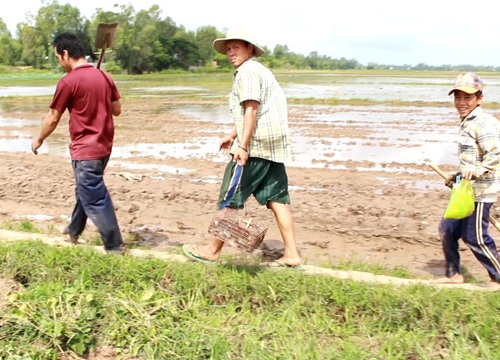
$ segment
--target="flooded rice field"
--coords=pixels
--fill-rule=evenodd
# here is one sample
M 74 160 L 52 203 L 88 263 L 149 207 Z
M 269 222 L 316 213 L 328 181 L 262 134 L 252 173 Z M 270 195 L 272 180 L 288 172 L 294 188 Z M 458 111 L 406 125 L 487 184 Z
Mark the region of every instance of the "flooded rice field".
M 289 98 L 300 99 L 368 99 L 381 102 L 380 104 L 359 106 L 290 105 L 289 110 L 294 153 L 293 167 L 312 167 L 338 169 L 346 168 L 346 162 L 356 162 L 358 171 L 414 171 L 410 165 L 432 162 L 443 164 L 455 164 L 457 118 L 447 91 L 453 79 L 447 76 L 436 77 L 416 76 L 374 76 L 326 74 L 313 76 L 307 75 L 280 74 L 278 78 Z M 149 157 L 161 160 L 169 158 L 186 159 L 203 157 L 211 161 L 226 161 L 216 152 L 219 136 L 231 124 L 227 106 L 224 102 L 212 103 L 187 102 L 168 105 L 168 112 L 182 116 L 187 121 L 200 123 L 196 135 L 185 137 L 184 142 L 156 142 L 151 139 L 128 144 L 117 144 L 112 155 L 123 164 Z M 0 111 L 0 151 L 13 152 L 29 151 L 31 138 L 38 121 L 24 118 L 22 113 L 17 116 L 4 116 Z M 206 97 L 223 96 L 227 89 L 210 91 L 203 85 L 172 85 L 156 83 L 152 86 L 135 86 L 116 80 L 120 89 L 123 84 L 129 96 L 143 96 L 146 100 L 151 94 L 166 103 L 180 94 Z M 0 97 L 17 97 L 50 96 L 54 90 L 55 84 L 51 86 L 0 86 Z M 68 156 L 66 136 L 48 138 L 41 152 Z M 500 78 L 486 77 L 486 101 L 500 101 Z M 438 102 L 449 101 L 450 107 L 412 106 L 392 106 L 383 102 L 389 100 Z M 116 131 L 120 132 L 120 122 L 118 118 Z

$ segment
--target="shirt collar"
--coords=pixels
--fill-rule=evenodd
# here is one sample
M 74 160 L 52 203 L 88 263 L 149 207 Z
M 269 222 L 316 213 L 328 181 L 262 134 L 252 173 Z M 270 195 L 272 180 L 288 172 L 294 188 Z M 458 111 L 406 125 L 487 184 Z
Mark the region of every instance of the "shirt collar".
M 472 112 L 463 119 L 461 123 L 463 124 L 464 123 L 467 121 L 474 120 L 472 119 L 476 118 L 476 117 L 481 115 L 483 111 L 479 104 Z
M 254 56 L 253 56 L 249 58 L 242 63 L 235 71 L 233 75 L 234 78 L 238 72 L 239 69 L 243 66 L 251 61 L 258 61 L 256 57 Z

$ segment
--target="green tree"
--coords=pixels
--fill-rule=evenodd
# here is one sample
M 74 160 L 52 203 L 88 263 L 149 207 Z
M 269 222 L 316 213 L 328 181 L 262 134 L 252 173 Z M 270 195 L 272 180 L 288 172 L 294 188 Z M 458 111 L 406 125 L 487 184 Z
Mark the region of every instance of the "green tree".
M 52 3 L 48 3 L 46 6 L 42 6 L 35 17 L 35 30 L 37 33 L 37 48 L 43 48 L 45 59 L 51 59 L 54 66 L 53 49 L 53 39 L 57 34 L 68 31 L 77 34 L 83 42 L 85 47 L 90 50 L 89 36 L 85 32 L 87 23 L 80 13 L 79 9 L 68 4 L 60 5 L 57 0 L 53 0 Z
M 155 68 L 159 71 L 166 69 L 171 68 L 175 66 L 175 60 L 174 51 L 170 49 L 173 47 L 172 41 L 178 29 L 175 23 L 170 17 L 168 17 L 158 23 L 158 38 L 159 46 L 154 56 L 155 58 Z
M 19 40 L 22 47 L 21 60 L 24 64 L 40 68 L 42 67 L 46 60 L 45 58 L 47 53 L 46 48 L 46 43 L 44 46 L 44 42 L 36 28 L 27 24 L 25 24 L 18 28 L 19 34 Z
M 200 58 L 200 62 L 204 64 L 211 61 L 215 57 L 216 52 L 213 46 L 213 42 L 216 38 L 223 37 L 223 36 L 215 27 L 211 26 L 205 26 L 197 29 L 195 39 L 195 44 L 197 45 L 198 51 Z
M 115 59 L 118 64 L 129 73 L 134 74 L 140 74 L 144 72 L 158 71 L 171 64 L 169 44 L 167 39 L 173 37 L 177 30 L 175 25 L 170 18 L 163 20 L 160 18 L 161 10 L 158 5 L 154 5 L 148 10 L 143 10 L 136 14 L 132 6 L 120 6 L 120 12 L 116 14 L 115 19 L 119 24 L 116 36 L 115 45 Z M 110 14 L 105 15 L 110 19 Z
M 273 54 L 276 58 L 283 58 L 288 54 L 289 50 L 287 45 L 281 45 L 277 44 L 274 49 Z
M 161 10 L 158 5 L 154 5 L 147 11 L 143 10 L 138 13 L 135 18 L 134 27 L 136 41 L 139 51 L 139 53 L 136 57 L 134 66 L 141 72 L 150 72 L 160 70 L 156 66 L 156 56 L 163 50 L 162 45 L 159 39 L 159 31 L 162 21 L 160 16 Z
M 8 30 L 6 25 L 0 17 L 0 64 L 13 65 L 19 60 L 21 51 L 21 47 L 19 43 L 13 38 Z
M 172 41 L 172 50 L 175 51 L 174 56 L 175 61 L 173 67 L 187 70 L 190 66 L 194 66 L 198 65 L 200 57 L 197 46 L 192 42 L 186 39 L 182 38 L 174 38 Z

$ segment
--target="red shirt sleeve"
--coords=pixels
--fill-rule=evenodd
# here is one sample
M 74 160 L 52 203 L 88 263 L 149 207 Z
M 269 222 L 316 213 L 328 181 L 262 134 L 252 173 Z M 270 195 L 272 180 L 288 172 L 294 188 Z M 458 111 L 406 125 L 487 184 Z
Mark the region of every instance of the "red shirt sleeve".
M 72 97 L 72 92 L 70 86 L 66 83 L 63 77 L 58 83 L 51 103 L 49 107 L 56 110 L 62 114 L 70 106 L 70 102 Z
M 118 100 L 122 97 L 121 96 L 117 88 L 115 83 L 109 74 L 102 72 L 106 78 L 111 87 L 111 101 L 113 102 Z

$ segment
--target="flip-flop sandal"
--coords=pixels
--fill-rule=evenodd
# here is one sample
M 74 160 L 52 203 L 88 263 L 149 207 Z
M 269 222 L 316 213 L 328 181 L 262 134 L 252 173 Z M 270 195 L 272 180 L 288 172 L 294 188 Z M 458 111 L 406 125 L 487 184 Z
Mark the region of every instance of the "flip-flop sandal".
M 261 265 L 272 268 L 283 268 L 298 269 L 302 268 L 302 265 L 301 264 L 295 265 L 290 265 L 283 262 L 279 260 L 272 260 L 274 261 L 264 263 Z
M 183 252 L 184 252 L 186 256 L 195 261 L 201 262 L 204 263 L 208 263 L 213 264 L 217 262 L 218 261 L 212 260 L 211 260 L 201 257 L 194 246 L 189 249 L 189 245 L 187 244 L 182 246 Z

